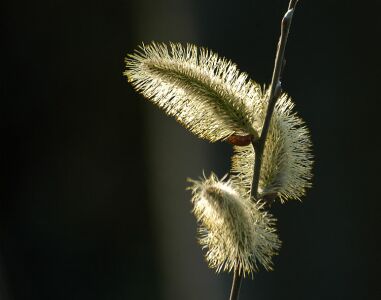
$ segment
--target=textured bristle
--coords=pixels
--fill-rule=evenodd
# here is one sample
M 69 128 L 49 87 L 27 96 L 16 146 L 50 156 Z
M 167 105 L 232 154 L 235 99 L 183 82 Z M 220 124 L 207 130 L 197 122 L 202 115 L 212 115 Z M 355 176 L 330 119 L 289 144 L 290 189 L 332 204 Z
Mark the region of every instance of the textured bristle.
M 255 116 L 254 111 L 255 103 L 259 102 L 262 96 L 262 92 L 260 86 L 249 79 L 246 73 L 240 72 L 234 63 L 204 48 L 199 48 L 189 44 L 185 46 L 172 43 L 168 46 L 164 44 L 152 43 L 148 45 L 143 45 L 131 55 L 126 58 L 126 69 L 125 74 L 135 89 L 163 109 L 167 114 L 175 117 L 179 122 L 196 135 L 212 142 L 225 139 L 234 134 L 243 135 L 256 134 L 253 124 Z
M 252 144 L 247 146 L 234 146 L 233 149 L 234 154 L 233 154 L 231 166 L 231 180 L 241 191 L 241 193 L 250 197 L 253 177 L 254 160 L 255 160 L 254 152 Z
M 200 225 L 200 243 L 206 250 L 206 259 L 210 267 L 216 269 L 217 272 L 222 271 L 237 271 L 242 275 L 251 274 L 257 270 L 259 262 L 266 270 L 272 270 L 272 264 L 271 258 L 276 253 L 280 246 L 280 242 L 274 228 L 275 218 L 261 210 L 263 205 L 245 196 L 241 196 L 234 185 L 229 182 L 219 181 L 217 177 L 212 174 L 210 178 L 205 179 L 198 181 L 194 181 L 191 188 L 193 196 L 192 201 L 194 207 L 193 211 Z

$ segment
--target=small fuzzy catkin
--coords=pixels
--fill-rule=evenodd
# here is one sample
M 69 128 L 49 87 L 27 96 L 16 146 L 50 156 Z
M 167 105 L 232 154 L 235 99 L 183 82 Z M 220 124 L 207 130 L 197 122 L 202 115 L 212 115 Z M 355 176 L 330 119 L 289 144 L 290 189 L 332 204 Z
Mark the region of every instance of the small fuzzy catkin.
M 306 188 L 311 187 L 312 169 L 313 161 L 311 151 L 312 145 L 308 129 L 305 126 L 304 121 L 293 112 L 294 105 L 290 98 L 284 93 L 278 100 L 274 109 L 267 137 L 262 159 L 262 163 L 259 184 L 259 192 L 262 197 L 270 196 L 279 198 L 282 202 L 292 199 L 299 199 L 305 194 Z M 252 145 L 241 147 L 234 147 L 234 154 L 232 158 L 232 181 L 238 186 L 242 187 L 246 193 L 250 193 L 253 174 L 253 166 L 255 159 L 255 154 Z M 256 106 L 256 114 L 258 122 L 255 126 L 260 133 L 264 121 L 267 104 L 267 97 L 263 97 L 261 106 Z
M 275 107 L 270 127 L 265 146 L 261 171 L 260 182 L 261 191 L 263 195 L 270 194 L 277 194 L 282 202 L 286 200 L 295 199 L 299 200 L 304 195 L 307 187 L 311 187 L 313 157 L 311 153 L 312 144 L 309 132 L 305 125 L 304 121 L 293 112 L 294 104 L 286 94 L 283 94 L 278 100 Z
M 218 179 L 213 173 L 210 177 L 199 181 L 190 181 L 194 184 L 190 187 L 193 195 L 192 202 L 194 207 L 193 211 L 200 226 L 200 243 L 206 250 L 206 259 L 210 267 L 216 269 L 217 272 L 224 271 L 236 271 L 244 275 L 254 273 L 258 268 L 258 262 L 267 270 L 272 270 L 272 263 L 271 258 L 276 253 L 280 246 L 280 242 L 274 228 L 275 220 L 271 215 L 262 210 L 262 205 L 247 197 L 243 197 L 239 194 L 231 183 L 218 180 Z

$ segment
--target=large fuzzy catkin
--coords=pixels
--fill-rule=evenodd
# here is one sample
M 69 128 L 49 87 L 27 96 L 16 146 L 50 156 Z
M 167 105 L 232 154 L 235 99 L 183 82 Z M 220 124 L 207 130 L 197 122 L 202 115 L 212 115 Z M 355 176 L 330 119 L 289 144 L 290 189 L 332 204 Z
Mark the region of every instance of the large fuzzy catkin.
M 191 188 L 193 196 L 192 201 L 194 207 L 193 211 L 200 225 L 200 243 L 206 250 L 206 259 L 210 267 L 216 269 L 217 272 L 222 271 L 237 271 L 242 275 L 251 274 L 256 271 L 258 267 L 258 263 L 268 270 L 272 269 L 272 263 L 271 258 L 276 253 L 280 246 L 280 242 L 274 228 L 275 219 L 270 215 L 262 211 L 262 205 L 245 196 L 240 195 L 233 185 L 229 182 L 219 181 L 217 177 L 212 174 L 209 178 L 198 181 L 193 181 Z
M 247 74 L 239 71 L 235 64 L 228 60 L 220 57 L 212 51 L 189 44 L 184 47 L 180 44 L 172 43 L 168 46 L 164 44 L 152 43 L 148 45 L 143 45 L 133 54 L 127 56 L 125 74 L 130 82 L 139 92 L 161 108 L 168 114 L 175 117 L 179 122 L 196 135 L 212 142 L 219 140 L 224 140 L 233 135 L 257 135 L 253 125 L 255 116 L 254 111 L 255 103 L 259 102 L 262 94 L 260 86 L 248 78 Z
M 259 194 L 265 196 L 277 197 L 282 201 L 293 199 L 299 199 L 305 194 L 306 188 L 310 187 L 312 175 L 312 159 L 311 148 L 312 146 L 309 132 L 302 119 L 293 112 L 294 105 L 290 98 L 284 93 L 278 100 L 274 109 L 270 126 L 263 154 L 259 185 Z M 234 147 L 234 154 L 232 160 L 232 181 L 239 185 L 249 194 L 251 187 L 251 182 L 253 175 L 253 166 L 255 158 L 253 147 L 251 145 L 243 147 Z M 255 125 L 259 133 L 265 117 L 267 105 L 267 97 L 263 97 L 262 105 L 256 107 L 256 115 L 259 122 Z

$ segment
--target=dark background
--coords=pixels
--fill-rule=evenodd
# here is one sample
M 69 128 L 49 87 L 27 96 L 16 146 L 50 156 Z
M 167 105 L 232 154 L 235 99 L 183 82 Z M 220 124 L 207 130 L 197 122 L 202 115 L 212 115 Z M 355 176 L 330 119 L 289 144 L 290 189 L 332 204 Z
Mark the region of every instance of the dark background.
M 213 170 L 221 176 L 228 171 L 231 151 L 229 145 L 208 143 L 197 139 L 135 92 L 122 76 L 125 55 L 142 42 L 159 41 L 189 42 L 208 47 L 231 59 L 258 82 L 268 84 L 271 77 L 280 19 L 287 6 L 286 0 L 258 1 L 177 0 L 45 1 L 2 1 L 0 10 L 1 44 L 1 80 L 0 84 L 2 144 L 1 150 L 0 255 L 0 300 L 44 299 L 228 299 L 231 277 L 227 274 L 216 275 L 208 269 L 196 240 L 196 222 L 191 214 L 190 193 L 185 190 L 187 176 L 194 178 Z M 284 89 L 293 97 L 298 111 L 311 129 L 315 159 L 313 187 L 303 201 L 274 205 L 272 212 L 278 217 L 278 226 L 283 245 L 279 256 L 275 257 L 275 272 L 262 271 L 242 283 L 241 299 L 379 299 L 379 217 L 380 166 L 379 162 L 380 78 L 380 37 L 379 8 L 371 1 L 301 1 L 296 12 L 286 54 L 287 66 L 284 75 Z

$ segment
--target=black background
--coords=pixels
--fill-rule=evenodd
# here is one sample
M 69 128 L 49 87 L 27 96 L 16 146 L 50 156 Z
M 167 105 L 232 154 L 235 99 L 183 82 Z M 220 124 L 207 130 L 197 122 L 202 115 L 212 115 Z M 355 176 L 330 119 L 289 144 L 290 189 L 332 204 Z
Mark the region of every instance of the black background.
M 194 178 L 213 169 L 221 176 L 228 171 L 231 147 L 221 144 L 211 145 L 192 136 L 135 92 L 122 76 L 125 55 L 142 42 L 161 41 L 189 42 L 208 47 L 231 59 L 258 82 L 269 84 L 280 22 L 288 1 L 214 1 L 192 0 L 122 1 L 5 1 L 1 2 L 1 80 L 0 84 L 2 144 L 1 148 L 0 257 L 0 300 L 40 299 L 227 299 L 231 277 L 225 274 L 217 276 L 207 268 L 195 238 L 196 224 L 190 213 L 190 193 L 185 191 L 187 175 Z M 262 272 L 243 282 L 241 299 L 380 299 L 380 290 L 376 281 L 379 277 L 379 184 L 380 54 L 380 37 L 379 8 L 370 1 L 360 5 L 358 1 L 313 1 L 301 0 L 296 12 L 286 54 L 287 62 L 283 83 L 284 89 L 293 97 L 298 111 L 311 129 L 315 159 L 313 187 L 303 201 L 273 205 L 283 246 L 280 255 L 275 258 L 275 272 Z

